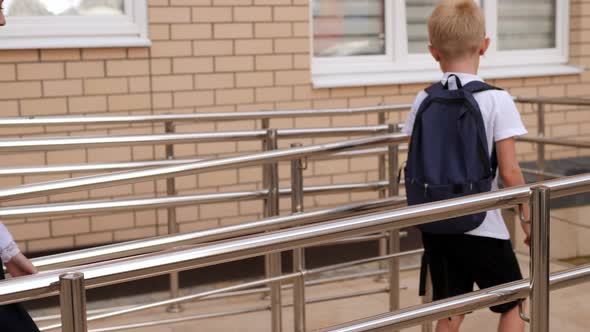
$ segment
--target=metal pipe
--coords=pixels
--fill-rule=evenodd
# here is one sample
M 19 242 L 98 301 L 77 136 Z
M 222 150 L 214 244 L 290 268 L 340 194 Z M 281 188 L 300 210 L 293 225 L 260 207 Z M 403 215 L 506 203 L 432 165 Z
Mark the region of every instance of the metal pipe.
M 175 134 L 171 133 L 158 135 L 108 136 L 86 137 L 35 138 L 25 139 L 10 139 L 0 140 L 0 152 L 44 151 L 49 150 L 62 150 L 76 148 L 119 146 L 123 144 L 130 145 L 179 144 L 184 143 L 202 143 L 207 142 L 230 141 L 261 140 L 264 136 L 266 131 L 260 130 L 238 131 L 197 133 Z M 277 131 L 277 135 L 282 138 L 328 137 L 378 134 L 386 131 L 386 126 L 364 126 L 362 127 L 322 128 L 298 129 L 281 129 Z
M 316 332 L 351 332 L 374 331 L 384 329 L 403 329 L 417 325 L 424 321 L 431 321 L 468 313 L 476 310 L 526 298 L 530 292 L 530 279 L 523 280 L 494 287 L 443 300 L 402 309 L 396 312 L 379 315 L 327 328 L 316 330 Z M 590 264 L 551 274 L 550 285 L 551 290 L 556 290 L 590 281 Z
M 36 184 L 22 185 L 11 188 L 0 190 L 0 199 L 5 200 L 44 196 L 50 194 L 62 193 L 145 181 L 189 174 L 193 174 L 255 165 L 271 162 L 276 162 L 301 158 L 307 156 L 332 153 L 352 149 L 356 149 L 403 141 L 405 135 L 396 134 L 362 138 L 353 140 L 308 146 L 300 148 L 272 151 L 204 161 L 195 163 L 162 167 L 158 168 L 115 173 L 61 180 Z
M 387 181 L 387 176 L 386 163 L 387 159 L 386 154 L 378 155 L 378 177 L 379 181 Z M 383 233 L 383 237 L 379 239 L 379 255 L 382 256 L 388 254 L 388 246 L 387 233 Z M 386 114 L 383 112 L 378 112 L 378 125 L 386 125 Z M 379 198 L 383 198 L 387 197 L 387 188 L 385 187 L 379 190 Z M 380 262 L 380 266 L 382 269 L 387 268 L 387 262 Z M 376 279 L 377 282 L 384 281 L 384 277 L 380 276 Z
M 86 311 L 86 300 L 84 278 L 83 273 L 66 273 L 59 276 L 61 318 L 63 327 L 62 331 L 67 332 L 87 332 Z
M 177 235 L 156 237 L 85 249 L 32 259 L 33 264 L 38 268 L 60 268 L 137 255 L 186 245 L 209 242 L 284 228 L 303 225 L 340 218 L 400 207 L 405 205 L 405 198 L 401 197 L 349 204 L 333 208 L 319 210 L 293 215 L 281 216 L 240 224 Z
M 171 235 L 179 232 L 179 228 L 176 216 L 176 208 L 172 206 L 167 208 L 167 212 L 168 234 Z M 179 295 L 179 276 L 178 272 L 173 272 L 169 275 L 170 291 L 170 298 L 177 298 Z M 173 176 L 166 179 L 166 188 L 168 197 L 172 197 L 176 196 L 176 180 Z M 165 147 L 166 160 L 174 160 L 174 144 L 167 144 Z M 174 122 L 165 122 L 165 132 L 168 134 L 174 134 L 175 131 Z M 182 311 L 182 307 L 178 304 L 172 304 L 167 309 L 168 312 L 173 313 L 178 313 Z
M 531 242 L 531 316 L 531 331 L 540 332 L 549 332 L 549 323 L 550 315 L 549 311 L 550 301 L 549 291 L 550 233 L 550 188 L 543 186 L 536 186 L 532 188 L 531 208 L 532 212 L 531 219 L 531 231 L 532 235 Z
M 540 137 L 528 135 L 525 135 L 518 138 L 517 141 L 522 142 L 526 142 L 539 144 L 546 145 L 552 145 L 568 147 L 577 148 L 590 148 L 590 142 L 584 141 L 555 138 Z
M 545 105 L 543 102 L 539 102 L 538 105 L 537 119 L 538 121 L 538 138 L 545 138 Z M 542 172 L 546 171 L 545 170 L 545 144 L 542 142 L 537 142 L 537 169 Z M 543 181 L 544 177 L 541 173 L 537 177 L 537 181 Z
M 306 332 L 305 281 L 305 248 L 295 248 L 293 251 L 293 271 L 301 273 L 300 277 L 293 281 L 293 297 L 294 319 L 294 328 L 295 332 Z M 291 161 L 291 209 L 293 213 L 302 213 L 304 208 L 303 191 L 303 163 L 301 159 L 296 159 Z M 303 146 L 299 143 L 294 143 L 290 146 L 294 148 Z
M 389 310 L 392 311 L 398 310 L 400 305 L 400 296 L 399 292 L 400 284 L 400 271 L 399 258 L 395 254 L 400 252 L 400 230 L 396 228 L 389 231 L 388 250 L 388 255 L 395 255 L 389 260 Z M 388 146 L 388 192 L 389 197 L 396 197 L 399 193 L 399 185 L 397 180 L 398 172 L 398 148 L 397 144 L 392 144 Z M 389 133 L 394 134 L 397 130 L 397 126 L 390 124 L 389 127 Z
M 560 174 L 548 172 L 544 172 L 533 169 L 525 168 L 521 168 L 521 171 L 524 173 L 533 175 L 542 176 L 545 178 L 556 179 L 554 178 L 559 178 L 565 176 L 562 174 Z
M 393 111 L 406 110 L 410 108 L 412 104 L 400 104 L 344 109 L 319 109 L 246 112 L 206 113 L 176 114 L 150 115 L 106 116 L 63 116 L 41 117 L 12 117 L 0 118 L 0 126 L 13 126 L 17 127 L 28 126 L 65 125 L 72 125 L 87 124 L 91 125 L 108 124 L 122 124 L 129 125 L 129 123 L 170 122 L 198 121 L 196 122 L 218 121 L 267 120 L 271 118 L 322 117 L 329 116 L 344 115 L 365 114 L 386 111 Z
M 530 197 L 530 186 L 521 186 L 460 198 L 436 202 L 425 205 L 418 205 L 381 213 L 289 229 L 201 246 L 182 248 L 94 265 L 78 268 L 85 274 L 87 284 L 89 288 L 118 283 L 165 274 L 171 272 L 207 266 L 292 249 L 297 247 L 321 244 L 334 239 L 378 232 L 395 228 L 404 228 L 443 219 L 448 219 L 498 208 L 512 207 L 528 201 Z M 0 304 L 16 302 L 28 299 L 49 296 L 55 292 L 54 285 L 58 278 L 58 271 L 44 273 L 0 282 Z M 552 189 L 553 197 L 561 197 L 587 191 L 590 186 L 590 173 L 545 182 L 544 185 Z
M 560 97 L 515 97 L 514 100 L 519 103 L 540 104 L 539 103 L 558 105 L 586 106 L 590 106 L 590 99 L 586 98 L 561 97 Z
M 268 187 L 268 197 L 266 207 L 267 209 L 266 216 L 275 216 L 279 215 L 280 207 L 278 163 L 274 162 L 268 164 L 266 170 L 266 175 Z M 270 286 L 271 324 L 272 332 L 282 332 L 282 308 L 281 283 L 272 283 Z M 272 278 L 282 275 L 281 264 L 281 251 L 267 254 L 265 257 L 267 270 L 267 278 Z M 267 152 L 278 149 L 278 138 L 276 129 L 269 129 L 265 139 Z

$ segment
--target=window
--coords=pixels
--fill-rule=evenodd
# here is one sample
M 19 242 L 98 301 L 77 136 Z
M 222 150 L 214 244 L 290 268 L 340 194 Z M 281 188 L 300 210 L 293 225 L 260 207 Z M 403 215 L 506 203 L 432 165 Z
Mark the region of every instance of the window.
M 428 53 L 427 20 L 439 0 L 312 0 L 312 29 L 313 33 L 312 76 L 315 87 L 353 86 L 434 81 L 440 77 L 440 71 L 437 64 Z M 486 31 L 492 42 L 487 54 L 482 58 L 481 75 L 488 78 L 539 76 L 555 74 L 572 74 L 582 72 L 579 68 L 566 65 L 568 59 L 569 1 L 565 0 L 474 0 L 482 6 L 486 19 Z
M 147 37 L 147 0 L 4 0 L 4 11 L 9 24 L 0 30 L 0 37 L 2 41 L 0 49 L 91 47 L 124 47 L 147 46 L 151 43 Z

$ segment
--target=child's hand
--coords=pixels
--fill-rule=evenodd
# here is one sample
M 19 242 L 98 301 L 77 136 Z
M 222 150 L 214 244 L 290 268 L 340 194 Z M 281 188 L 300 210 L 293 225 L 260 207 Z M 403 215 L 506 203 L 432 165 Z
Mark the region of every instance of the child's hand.
M 36 268 L 32 264 L 22 253 L 18 253 L 18 254 L 5 264 L 7 270 L 11 275 L 13 277 L 18 277 L 26 275 L 35 274 L 38 272 Z
M 530 237 L 530 223 L 522 223 L 522 228 L 526 236 L 525 240 L 524 241 L 525 244 L 530 247 L 531 238 Z
M 530 247 L 530 243 L 531 239 L 530 236 L 527 236 L 525 240 L 524 241 L 525 244 L 529 247 Z

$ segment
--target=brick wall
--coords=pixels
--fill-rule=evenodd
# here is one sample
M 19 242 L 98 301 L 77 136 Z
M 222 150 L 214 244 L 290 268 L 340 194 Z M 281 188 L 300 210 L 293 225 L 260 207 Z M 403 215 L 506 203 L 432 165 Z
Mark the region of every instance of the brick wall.
M 231 112 L 286 109 L 352 107 L 411 102 L 423 84 L 331 89 L 313 89 L 310 83 L 308 1 L 298 0 L 150 0 L 150 36 L 154 45 L 150 48 L 20 50 L 0 52 L 0 116 L 107 114 L 152 114 L 206 112 Z M 88 217 L 42 218 L 6 221 L 24 249 L 30 252 L 77 247 L 166 234 L 166 210 L 122 213 Z M 0 166 L 12 166 L 164 159 L 164 146 L 122 147 L 7 154 L 0 161 Z M 261 202 L 231 202 L 233 203 L 183 207 L 177 210 L 182 232 L 257 219 L 261 211 Z M 580 75 L 500 80 L 492 82 L 519 96 L 586 96 L 590 88 L 590 75 L 585 72 Z M 377 180 L 376 157 L 311 163 L 305 174 L 305 185 L 359 182 Z M 260 189 L 260 170 L 255 167 L 178 178 L 178 188 L 181 194 Z M 163 126 L 142 124 L 131 126 L 68 126 L 3 129 L 2 136 L 9 137 L 146 134 L 164 132 Z M 80 199 L 102 199 L 165 196 L 164 180 L 5 203 L 9 205 L 56 202 Z M 547 134 L 554 137 L 586 137 L 590 135 L 590 116 L 586 110 L 573 107 L 548 107 Z M 590 1 L 573 0 L 572 5 L 571 40 L 571 62 L 581 66 L 590 65 Z M 176 145 L 177 157 L 212 157 L 257 151 L 260 147 L 259 141 Z M 374 114 L 349 117 L 273 120 L 270 126 L 304 128 L 377 124 Z M 260 125 L 254 121 L 177 125 L 177 132 L 202 132 L 255 129 Z M 325 206 L 355 200 L 374 198 L 376 194 L 347 193 L 306 198 L 306 207 Z M 65 176 L 0 177 L 0 185 L 4 187 L 56 179 Z M 532 106 L 520 105 L 522 116 L 531 133 L 536 132 L 536 116 Z M 576 155 L 577 151 L 550 147 L 549 157 L 558 158 Z M 529 144 L 519 144 L 521 159 L 534 159 L 534 148 Z M 288 165 L 281 167 L 281 184 L 288 185 Z M 343 138 L 297 140 L 305 145 Z M 389 122 L 400 122 L 406 117 L 404 112 L 390 115 Z M 288 208 L 288 201 L 283 199 L 283 208 Z M 290 142 L 281 141 L 281 147 L 287 146 Z

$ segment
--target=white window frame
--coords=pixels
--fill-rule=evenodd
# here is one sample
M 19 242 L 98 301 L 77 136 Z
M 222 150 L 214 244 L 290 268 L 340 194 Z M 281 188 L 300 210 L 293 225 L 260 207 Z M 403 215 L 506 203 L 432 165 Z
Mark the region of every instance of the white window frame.
M 8 24 L 0 30 L 0 49 L 74 48 L 115 47 L 145 47 L 151 44 L 148 35 L 148 25 L 147 0 L 124 0 L 125 15 L 116 16 L 45 16 L 7 17 Z
M 407 32 L 405 0 L 385 0 L 385 54 L 372 56 L 322 57 L 314 57 L 313 26 L 313 17 L 312 6 L 310 6 L 311 60 L 312 82 L 317 88 L 430 82 L 439 79 L 441 74 L 438 65 L 429 54 L 409 54 Z M 493 43 L 481 61 L 480 75 L 486 78 L 503 78 L 582 73 L 582 69 L 567 64 L 569 47 L 569 0 L 556 0 L 556 48 L 546 49 L 506 51 L 499 51 L 497 45 L 497 0 L 474 0 L 479 3 L 484 2 L 484 10 L 486 17 L 486 30 Z

